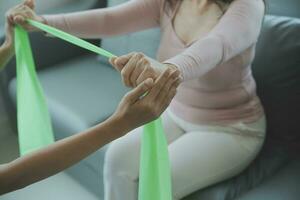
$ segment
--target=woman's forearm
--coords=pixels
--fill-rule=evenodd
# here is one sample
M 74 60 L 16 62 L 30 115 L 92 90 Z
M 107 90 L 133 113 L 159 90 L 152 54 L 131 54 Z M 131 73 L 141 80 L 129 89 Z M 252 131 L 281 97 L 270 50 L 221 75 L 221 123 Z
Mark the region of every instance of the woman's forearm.
M 14 53 L 13 47 L 9 44 L 6 43 L 6 42 L 1 46 L 0 47 L 0 71 L 2 70 L 12 57 Z
M 141 1 L 137 0 L 138 1 L 129 1 L 120 5 L 112 7 L 83 11 L 72 13 L 67 14 L 51 15 L 46 15 L 42 16 L 46 21 L 46 23 L 57 28 L 83 38 L 100 38 L 132 32 L 154 27 L 159 25 L 159 0 L 145 0 Z
M 213 29 L 204 37 L 197 41 L 184 51 L 177 55 L 164 61 L 165 64 L 172 64 L 178 67 L 178 68 L 182 73 L 185 80 L 190 80 L 201 77 L 216 67 L 226 62 L 245 51 L 249 48 L 255 45 L 259 36 L 264 16 L 265 6 L 263 0 L 254 0 L 250 1 L 246 0 L 238 0 L 232 2 L 232 3 L 224 15 Z
M 103 123 L 84 132 L 59 141 L 39 151 L 34 152 L 18 159 L 0 168 L 0 195 L 21 188 L 46 178 L 60 172 L 73 165 L 97 150 L 101 147 L 124 134 L 127 132 L 127 128 L 121 125 L 117 125 L 118 120 L 110 119 Z

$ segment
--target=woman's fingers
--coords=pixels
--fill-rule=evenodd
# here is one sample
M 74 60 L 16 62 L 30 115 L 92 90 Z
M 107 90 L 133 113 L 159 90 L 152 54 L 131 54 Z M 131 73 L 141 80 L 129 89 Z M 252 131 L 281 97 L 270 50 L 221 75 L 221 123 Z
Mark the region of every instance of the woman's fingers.
M 16 24 L 22 25 L 22 26 L 26 24 L 26 20 L 25 19 L 22 15 L 18 15 L 14 17 L 13 20 L 15 23 Z
M 22 4 L 20 4 L 9 10 L 7 14 L 8 16 L 9 21 L 13 24 L 18 24 L 22 26 L 27 29 L 27 28 L 31 27 L 27 24 L 26 20 L 29 19 L 35 19 L 36 17 L 34 12 L 29 6 L 30 6 L 32 6 L 33 3 L 28 1 L 29 2 L 25 2 Z M 27 3 L 29 5 L 28 7 Z
M 139 77 L 146 68 L 148 61 L 144 58 L 143 58 L 138 61 L 136 66 L 130 77 L 130 81 L 133 86 L 135 87 L 140 83 L 143 81 L 139 82 L 137 81 Z M 149 78 L 148 76 L 147 78 Z
M 121 72 L 122 78 L 122 79 L 124 83 L 127 87 L 133 87 L 133 85 L 130 80 L 131 75 L 134 70 L 136 67 L 136 65 L 139 60 L 142 56 L 141 54 L 134 54 L 124 67 Z
M 116 58 L 114 61 L 114 63 L 113 63 L 118 71 L 121 72 L 123 68 L 124 68 L 127 63 L 135 53 L 136 52 L 132 52 L 132 53 L 125 55 L 117 57 Z
M 14 38 L 13 35 L 13 25 L 9 20 L 7 17 L 5 27 L 6 33 L 5 40 L 7 44 L 11 45 L 14 39 L 12 38 Z
M 145 65 L 144 64 L 144 68 L 143 70 L 140 74 L 136 81 L 137 85 L 138 84 L 142 82 L 147 78 L 153 78 L 151 79 L 156 80 L 157 76 L 156 78 L 156 73 L 152 67 L 151 66 L 149 62 Z
M 121 74 L 123 83 L 128 87 L 135 87 L 139 84 L 146 80 L 148 78 L 152 78 L 152 79 L 156 78 L 155 76 L 155 72 L 152 68 L 149 61 L 146 57 L 146 56 L 141 53 L 132 52 L 132 53 L 118 57 L 113 57 L 109 59 L 110 64 L 114 66 Z
M 33 0 L 25 0 L 23 4 L 26 5 L 32 9 L 35 9 L 35 1 Z
M 135 88 L 128 93 L 127 94 L 125 97 L 125 100 L 129 103 L 131 104 L 135 102 L 141 98 L 139 97 L 142 97 L 153 85 L 153 80 L 149 78 L 150 79 L 145 80 L 144 82 L 140 84 Z
M 120 71 L 118 67 L 116 66 L 115 61 L 117 58 L 118 57 L 114 56 L 110 58 L 109 59 L 109 63 L 118 71 Z

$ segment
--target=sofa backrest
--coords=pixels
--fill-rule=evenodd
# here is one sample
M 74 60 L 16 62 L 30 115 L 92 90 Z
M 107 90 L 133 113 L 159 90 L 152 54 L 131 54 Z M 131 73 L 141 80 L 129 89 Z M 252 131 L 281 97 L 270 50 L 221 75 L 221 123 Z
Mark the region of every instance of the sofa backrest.
M 154 28 L 156 29 L 151 29 L 135 33 L 130 33 L 125 35 L 102 39 L 102 41 L 101 46 L 105 49 L 117 55 L 118 56 L 123 55 L 129 53 L 133 51 L 139 52 L 143 52 L 147 55 L 153 58 L 155 58 L 160 39 L 160 32 L 158 28 Z M 109 7 L 124 3 L 129 0 L 108 0 L 108 7 Z
M 300 131 L 299 127 L 300 121 L 300 36 L 300 18 L 295 18 L 272 16 L 266 16 L 264 22 L 263 28 L 257 45 L 256 57 L 253 66 L 253 74 L 257 83 L 258 94 L 262 100 L 267 115 L 268 127 L 268 133 L 269 139 L 278 142 L 283 142 L 291 147 L 296 147 L 300 149 Z
M 266 0 L 267 6 L 267 13 L 271 15 L 282 16 L 294 17 L 299 18 L 300 16 L 300 11 L 299 13 L 300 7 L 300 1 L 298 0 Z

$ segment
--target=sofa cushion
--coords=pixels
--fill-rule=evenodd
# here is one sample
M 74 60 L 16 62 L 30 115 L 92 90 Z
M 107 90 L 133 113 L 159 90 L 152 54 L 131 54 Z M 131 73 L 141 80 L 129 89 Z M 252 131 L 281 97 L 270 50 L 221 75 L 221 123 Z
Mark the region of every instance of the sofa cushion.
M 300 32 L 300 19 L 298 18 L 267 16 L 265 19 L 264 26 L 257 47 L 256 57 L 253 66 L 253 73 L 257 83 L 258 94 L 262 100 L 267 116 L 268 129 L 267 133 L 269 141 L 276 142 L 291 147 L 300 147 L 299 117 L 300 109 L 300 40 L 299 34 Z
M 153 28 L 155 29 L 151 29 L 138 32 L 134 33 L 130 33 L 120 36 L 116 36 L 102 39 L 102 41 L 101 46 L 105 49 L 113 53 L 118 56 L 122 55 L 127 54 L 134 51 L 138 52 L 142 52 L 151 57 L 154 58 L 156 57 L 156 51 L 157 51 L 160 39 L 160 32 L 159 28 Z M 109 7 L 117 5 L 125 2 L 129 0 L 109 0 L 108 5 Z M 100 59 L 103 60 L 102 56 Z
M 197 200 L 201 199 L 208 200 L 234 200 L 246 194 L 253 189 L 267 181 L 279 171 L 283 168 L 287 166 L 291 161 L 288 156 L 282 148 L 274 148 L 271 146 L 265 146 L 260 154 L 250 166 L 241 174 L 237 176 L 217 184 L 208 187 L 204 189 L 198 191 L 184 198 L 183 200 Z M 263 199 L 266 200 L 272 200 L 270 199 Z
M 281 169 L 275 175 L 271 177 L 262 184 L 257 187 L 251 191 L 237 199 L 240 200 L 299 200 L 300 194 L 300 178 L 299 180 L 300 174 L 300 159 L 291 161 L 285 166 Z

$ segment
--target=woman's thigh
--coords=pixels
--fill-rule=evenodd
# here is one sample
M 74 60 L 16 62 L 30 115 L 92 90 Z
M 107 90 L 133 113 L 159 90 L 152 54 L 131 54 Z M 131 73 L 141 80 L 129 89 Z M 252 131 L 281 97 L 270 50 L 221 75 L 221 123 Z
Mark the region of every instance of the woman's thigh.
M 263 144 L 264 138 L 247 136 L 243 136 L 226 132 L 216 131 L 211 130 L 207 131 L 202 130 L 198 131 L 188 132 L 168 146 L 169 150 L 172 173 L 173 194 L 175 199 L 179 199 L 197 190 L 226 179 L 238 174 L 253 160 Z M 247 141 L 251 145 L 251 149 L 244 145 Z M 243 144 L 240 143 L 242 139 Z

